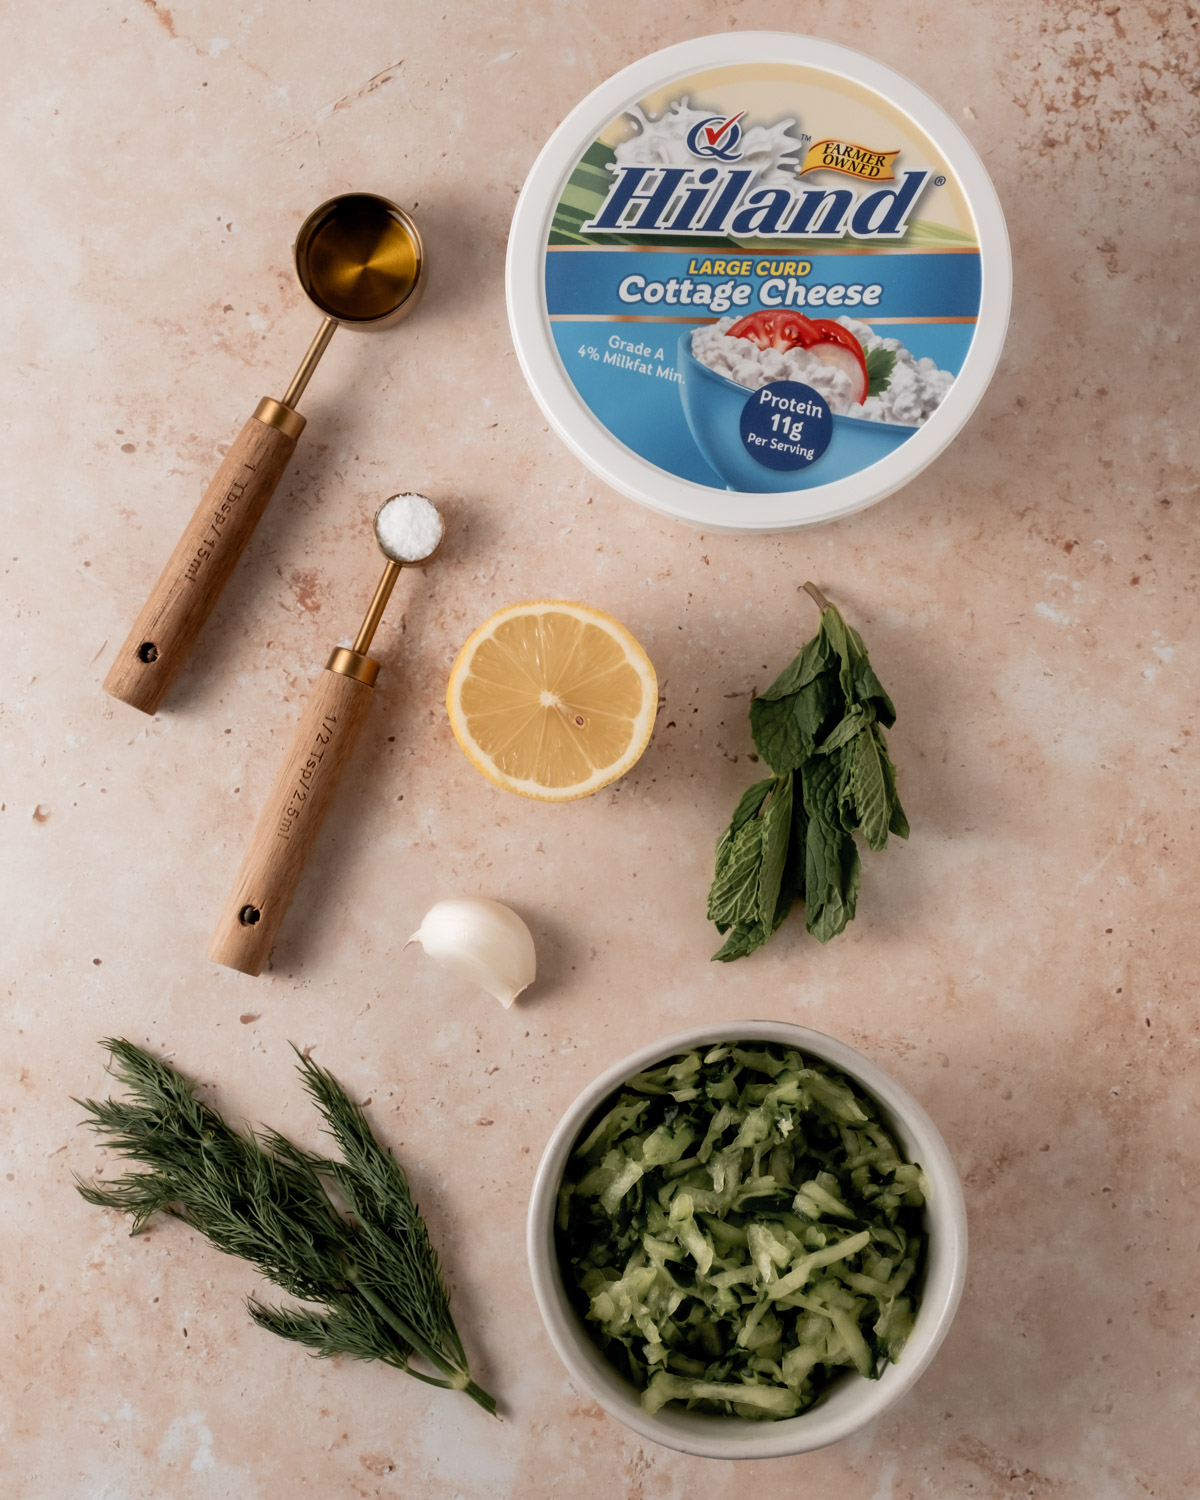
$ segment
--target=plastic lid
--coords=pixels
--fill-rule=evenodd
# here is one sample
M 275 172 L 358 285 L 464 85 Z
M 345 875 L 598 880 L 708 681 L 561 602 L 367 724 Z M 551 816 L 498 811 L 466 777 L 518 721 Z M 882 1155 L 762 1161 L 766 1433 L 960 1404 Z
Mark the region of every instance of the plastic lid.
M 710 530 L 771 532 L 833 519 L 874 503 L 907 483 L 949 445 L 981 398 L 1000 356 L 1010 311 L 1011 263 L 1002 211 L 986 170 L 962 132 L 927 95 L 894 71 L 848 48 L 783 32 L 704 37 L 657 52 L 608 79 L 568 116 L 539 156 L 520 195 L 508 243 L 507 292 L 511 329 L 521 367 L 541 408 L 564 441 L 599 477 L 646 507 Z

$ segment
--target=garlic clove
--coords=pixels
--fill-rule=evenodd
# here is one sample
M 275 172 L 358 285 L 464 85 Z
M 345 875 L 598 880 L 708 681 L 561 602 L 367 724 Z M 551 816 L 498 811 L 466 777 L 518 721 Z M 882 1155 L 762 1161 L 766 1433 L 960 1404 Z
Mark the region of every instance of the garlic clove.
M 472 981 L 507 1007 L 536 979 L 536 957 L 532 936 L 522 919 L 505 905 L 485 898 L 465 897 L 439 901 L 426 914 L 419 929 L 408 942 L 418 942 L 435 962 L 457 976 Z

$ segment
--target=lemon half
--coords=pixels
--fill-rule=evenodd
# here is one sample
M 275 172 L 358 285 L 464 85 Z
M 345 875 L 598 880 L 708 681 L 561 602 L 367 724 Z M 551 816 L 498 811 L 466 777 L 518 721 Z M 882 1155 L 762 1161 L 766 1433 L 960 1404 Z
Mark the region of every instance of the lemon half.
M 542 601 L 511 605 L 491 617 L 466 641 L 451 670 L 445 703 L 457 741 L 477 768 L 496 785 L 531 798 L 563 802 L 589 795 L 620 777 L 636 763 L 649 741 L 657 707 L 657 680 L 652 664 L 635 637 L 615 619 L 599 610 L 574 602 Z

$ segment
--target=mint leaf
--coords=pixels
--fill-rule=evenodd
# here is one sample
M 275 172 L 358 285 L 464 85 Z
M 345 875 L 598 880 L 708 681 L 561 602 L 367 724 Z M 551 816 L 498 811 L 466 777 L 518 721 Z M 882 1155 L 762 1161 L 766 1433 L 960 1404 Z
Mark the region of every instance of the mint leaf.
M 804 901 L 805 844 L 808 821 L 804 807 L 799 784 L 793 780 L 793 799 L 791 825 L 788 836 L 785 860 L 771 930 L 776 931 L 790 911 L 796 901 Z
M 836 658 L 823 634 L 819 631 L 767 689 L 750 704 L 751 731 L 759 754 L 779 776 L 794 771 L 809 754 L 826 721 L 837 708 Z
M 841 691 L 848 707 L 857 701 L 854 686 L 853 664 L 856 653 L 846 624 L 839 611 L 832 605 L 821 614 L 820 631 L 827 641 L 830 653 L 836 662 Z
M 801 785 L 797 780 L 794 784 L 792 828 L 781 896 L 781 902 L 790 891 L 792 899 L 803 901 L 805 881 L 805 851 L 809 818 L 804 804 Z
M 856 704 L 826 736 L 816 748 L 817 753 L 827 755 L 847 744 L 875 721 L 876 711 L 872 704 Z
M 732 931 L 729 940 L 715 957 L 726 961 L 744 955 L 763 943 L 782 918 L 779 910 L 792 826 L 793 787 L 791 775 L 757 784 L 742 797 L 730 826 L 718 843 L 716 872 L 709 895 L 708 915 L 722 933 Z M 794 894 L 788 892 L 782 915 L 790 906 Z
M 805 844 L 805 897 L 807 930 L 823 943 L 839 933 L 854 916 L 860 878 L 860 861 L 853 837 L 841 827 L 838 805 L 842 769 L 835 758 L 821 757 L 808 761 L 802 771 L 802 792 L 809 819 Z
M 876 396 L 889 388 L 897 357 L 895 351 L 877 348 L 863 353 L 868 379 L 867 397 Z
M 891 804 L 878 741 L 869 729 L 858 735 L 853 744 L 849 783 L 857 813 L 858 822 L 870 848 L 877 853 L 886 847 L 891 815 Z
M 758 883 L 762 856 L 763 824 L 761 819 L 753 818 L 743 824 L 725 845 L 718 863 L 708 900 L 708 918 L 720 927 L 755 921 L 758 915 Z
M 831 653 L 837 659 L 840 685 L 847 704 L 872 704 L 880 721 L 888 728 L 896 721 L 894 706 L 870 664 L 862 639 L 845 621 L 836 607 L 830 606 L 821 615 L 821 630 L 828 640 Z
M 738 834 L 746 824 L 756 817 L 775 782 L 773 778 L 767 778 L 749 788 L 740 799 L 729 826 L 719 838 L 716 847 L 714 880 L 709 894 L 708 915 L 723 933 L 739 920 L 732 910 L 738 904 L 740 888 L 748 877 L 738 864 L 745 852 L 743 847 L 735 854 L 734 845 Z
M 729 827 L 717 842 L 717 858 L 720 862 L 723 846 L 730 841 L 747 821 L 758 814 L 768 794 L 775 783 L 775 779 L 769 777 L 753 785 L 744 793 L 735 810 Z
M 852 772 L 857 738 L 844 745 L 835 753 L 838 770 L 837 791 L 837 800 L 838 822 L 845 833 L 851 834 L 859 828 L 860 820 L 855 802 L 852 786 Z
M 861 881 L 861 859 L 852 837 L 840 833 L 840 840 L 836 847 L 836 866 L 830 863 L 828 882 L 815 903 L 811 899 L 806 902 L 806 930 L 823 944 L 842 932 L 856 914 L 856 903 Z
M 910 835 L 910 826 L 898 798 L 893 798 L 889 823 L 889 832 L 907 840 Z
M 732 929 L 720 950 L 712 956 L 714 961 L 729 962 L 748 955 L 766 942 L 769 934 L 762 923 L 740 924 Z
M 894 705 L 871 666 L 861 639 L 856 632 L 850 629 L 849 635 L 856 650 L 851 663 L 852 686 L 855 698 L 859 704 L 872 706 L 875 710 L 875 716 L 886 727 L 893 727 L 896 717 Z
M 757 751 L 765 762 L 779 775 L 795 771 L 813 751 L 816 741 L 828 719 L 837 711 L 839 696 L 837 674 L 826 670 L 794 694 L 778 700 L 754 699 L 750 707 L 751 729 Z
M 803 647 L 801 651 L 775 680 L 755 701 L 772 701 L 786 698 L 798 692 L 814 680 L 832 661 L 829 644 L 819 631 L 816 636 Z
M 708 918 L 724 933 L 732 927 L 763 926 L 763 933 L 774 921 L 787 858 L 787 839 L 792 828 L 792 777 L 788 775 L 773 781 L 761 781 L 742 797 L 732 821 L 717 846 L 717 866 L 708 895 Z
M 876 725 L 872 731 L 879 750 L 889 802 L 889 832 L 905 839 L 909 838 L 910 828 L 907 819 L 896 793 L 896 772 L 889 755 L 882 731 Z
M 712 956 L 714 961 L 729 962 L 747 955 L 763 945 L 788 915 L 795 900 L 803 895 L 803 830 L 806 825 L 803 809 L 794 795 L 793 778 L 780 778 L 779 788 L 763 815 L 763 855 L 759 875 L 758 901 L 760 917 L 752 922 L 741 921 L 730 926 L 717 923 L 719 931 L 729 933 L 721 949 Z
M 793 802 L 793 776 L 789 774 L 780 778 L 762 816 L 762 860 L 759 878 L 757 914 L 759 922 L 773 931 L 787 857 L 792 824 Z

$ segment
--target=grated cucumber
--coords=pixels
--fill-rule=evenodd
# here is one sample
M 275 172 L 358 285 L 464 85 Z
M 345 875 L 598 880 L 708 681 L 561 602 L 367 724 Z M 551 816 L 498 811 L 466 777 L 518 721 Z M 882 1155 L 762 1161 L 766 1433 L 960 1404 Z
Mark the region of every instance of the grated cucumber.
M 675 1400 L 693 1409 L 759 1421 L 791 1417 L 811 1406 L 832 1380 L 850 1372 L 876 1379 L 886 1363 L 897 1361 L 913 1326 L 923 1255 L 924 1178 L 918 1165 L 906 1162 L 871 1099 L 840 1072 L 777 1043 L 747 1047 L 733 1042 L 677 1056 L 632 1078 L 601 1106 L 571 1154 L 560 1189 L 557 1222 L 558 1251 L 569 1293 L 598 1345 L 641 1391 L 647 1413 Z

